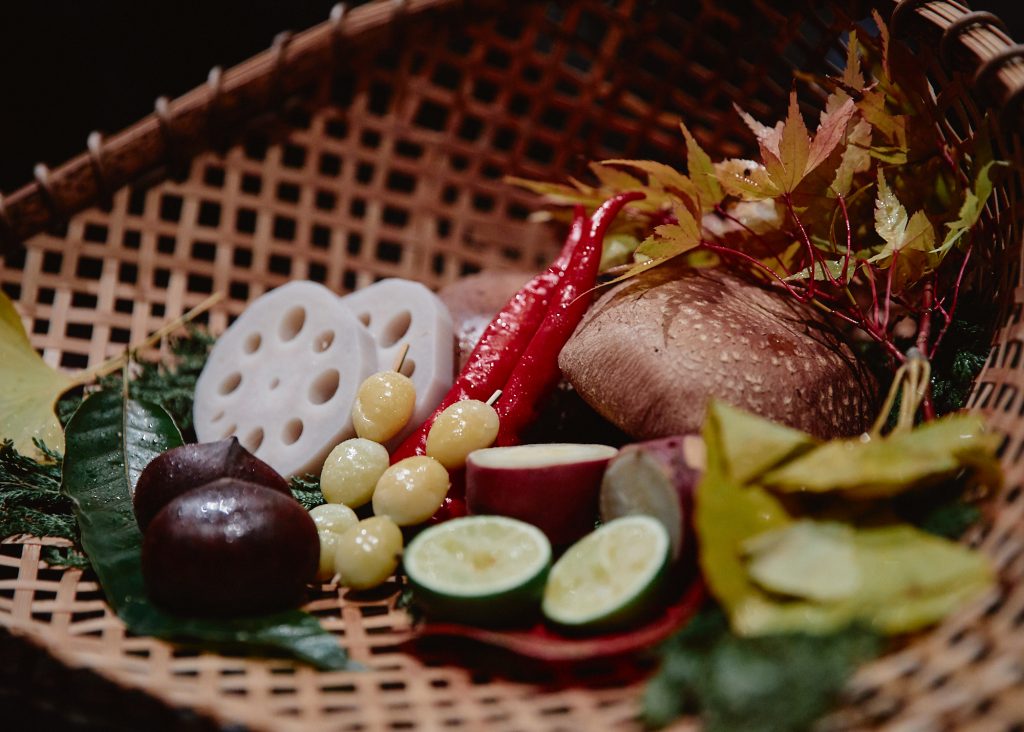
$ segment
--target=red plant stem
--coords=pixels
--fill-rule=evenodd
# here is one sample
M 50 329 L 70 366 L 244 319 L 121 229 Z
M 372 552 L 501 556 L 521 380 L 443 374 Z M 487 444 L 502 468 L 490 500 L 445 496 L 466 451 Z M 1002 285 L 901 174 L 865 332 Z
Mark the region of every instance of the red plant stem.
M 838 194 L 837 200 L 842 211 L 846 233 L 846 251 L 843 262 L 842 278 L 847 286 L 849 283 L 847 275 L 849 263 L 852 253 L 852 232 L 851 225 L 847 209 L 845 203 L 844 196 Z
M 916 348 L 927 358 L 930 351 L 928 345 L 931 328 L 931 319 L 933 311 L 934 299 L 934 287 L 935 279 L 933 274 L 933 278 L 924 284 L 923 291 L 923 307 L 918 326 L 918 333 L 916 341 Z
M 887 271 L 886 284 L 886 288 L 884 304 L 884 316 L 882 320 L 878 325 L 881 330 L 887 330 L 889 321 L 892 293 L 892 282 L 895 269 L 897 265 L 899 254 L 899 250 L 894 250 L 892 260 Z
M 930 358 L 928 344 L 931 328 L 931 321 L 934 304 L 934 297 L 935 275 L 923 286 L 923 305 L 918 327 L 918 333 L 916 341 L 916 348 L 925 358 Z M 931 383 L 925 385 L 925 391 L 921 406 L 925 421 L 935 420 L 935 410 L 931 395 Z
M 815 271 L 815 266 L 818 260 L 814 247 L 801 221 L 797 215 L 793 206 L 791 195 L 787 192 L 784 197 L 787 207 L 788 212 L 797 225 L 800 232 L 802 241 L 807 249 L 809 260 L 809 268 L 810 276 L 808 280 L 808 290 L 809 296 L 813 298 L 817 288 L 814 277 Z M 834 285 L 835 281 L 826 267 L 822 265 L 826 278 Z
M 703 239 L 701 245 L 710 251 L 727 255 L 735 256 L 760 269 L 776 281 L 792 296 L 802 303 L 808 302 L 812 296 L 806 293 L 802 295 L 783 279 L 773 270 L 755 258 L 741 251 L 713 244 Z
M 953 288 L 951 301 L 948 313 L 943 309 L 944 317 L 944 324 L 932 345 L 928 356 L 930 359 L 934 357 L 953 320 L 957 305 L 963 279 L 969 260 L 973 251 L 973 242 L 971 242 L 965 251 L 964 258 L 960 268 Z

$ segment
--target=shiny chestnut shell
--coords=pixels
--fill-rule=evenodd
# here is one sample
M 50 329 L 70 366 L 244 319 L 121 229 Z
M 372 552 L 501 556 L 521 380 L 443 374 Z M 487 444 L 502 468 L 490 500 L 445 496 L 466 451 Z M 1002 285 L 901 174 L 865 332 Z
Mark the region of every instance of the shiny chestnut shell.
M 318 569 L 320 545 L 315 524 L 305 509 L 291 497 L 257 484 L 227 478 L 211 482 L 173 499 L 151 520 L 142 545 L 142 568 L 147 591 L 152 601 L 173 612 L 197 615 L 236 616 L 255 615 L 297 606 L 303 601 L 307 583 L 312 581 Z
M 133 506 L 140 529 L 145 533 L 150 522 L 165 505 L 176 497 L 203 485 L 222 478 L 233 478 L 261 485 L 291 497 L 288 481 L 267 464 L 245 449 L 234 436 L 217 442 L 184 445 L 164 452 L 149 463 L 138 478 L 133 497 Z

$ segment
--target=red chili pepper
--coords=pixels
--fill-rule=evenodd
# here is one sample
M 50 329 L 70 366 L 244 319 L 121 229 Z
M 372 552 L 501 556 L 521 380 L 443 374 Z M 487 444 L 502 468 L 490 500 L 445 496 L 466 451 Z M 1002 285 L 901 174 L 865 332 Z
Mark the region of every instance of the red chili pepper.
M 582 242 L 575 250 L 561 286 L 550 306 L 547 315 L 526 348 L 511 374 L 495 407 L 500 419 L 499 433 L 494 444 L 500 446 L 518 444 L 521 431 L 535 419 L 540 401 L 557 383 L 559 378 L 558 355 L 576 328 L 589 306 L 596 283 L 604 237 L 611 222 L 627 203 L 644 198 L 644 193 L 629 192 L 617 195 L 604 203 L 591 217 L 589 230 Z
M 537 275 L 512 297 L 486 328 L 455 382 L 433 414 L 394 451 L 391 457 L 391 464 L 408 457 L 425 454 L 426 437 L 436 417 L 446 408 L 455 402 L 467 399 L 488 400 L 496 390 L 503 388 L 517 362 L 545 318 L 555 297 L 560 290 L 563 278 L 583 237 L 586 219 L 583 207 L 577 206 L 570 232 L 559 256 L 547 270 Z

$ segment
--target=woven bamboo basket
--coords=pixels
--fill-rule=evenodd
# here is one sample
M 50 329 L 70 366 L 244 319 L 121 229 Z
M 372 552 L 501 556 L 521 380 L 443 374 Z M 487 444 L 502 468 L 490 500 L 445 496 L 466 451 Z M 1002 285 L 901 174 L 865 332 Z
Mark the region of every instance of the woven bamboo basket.
M 18 304 L 34 342 L 50 365 L 72 369 L 100 363 L 218 290 L 228 297 L 207 316 L 211 330 L 221 332 L 250 299 L 293 278 L 316 279 L 343 293 L 388 276 L 415 278 L 435 288 L 481 267 L 538 266 L 556 247 L 554 232 L 526 218 L 537 202 L 502 183 L 506 174 L 561 179 L 594 158 L 631 157 L 681 162 L 677 122 L 684 118 L 708 150 L 734 156 L 751 145 L 730 105 L 736 101 L 760 119 L 779 115 L 795 68 L 826 72 L 842 52 L 842 28 L 870 13 L 867 4 L 797 4 L 784 8 L 763 0 L 649 4 L 638 0 L 498 3 L 413 0 L 335 9 L 327 22 L 300 34 L 281 34 L 269 50 L 230 70 L 212 69 L 208 82 L 177 100 L 158 99 L 154 114 L 112 137 L 89 136 L 88 152 L 53 170 L 38 165 L 34 183 L 0 201 L 1 285 Z M 366 671 L 327 673 L 289 662 L 203 653 L 126 633 L 89 572 L 52 569 L 39 559 L 47 538 L 15 537 L 0 546 L 0 698 L 95 729 L 421 730 L 447 728 L 586 730 L 635 727 L 647 663 L 567 669 L 521 668 L 491 653 L 462 648 L 421 653 L 407 646 L 411 621 L 395 605 L 394 584 L 361 601 L 325 589 L 307 605 Z M 1002 582 L 988 597 L 859 672 L 825 726 L 832 729 L 889 725 L 903 730 L 1024 730 L 1024 389 L 1021 273 L 1024 47 L 1012 44 L 997 17 L 945 0 L 876 3 L 896 36 L 913 44 L 932 76 L 950 140 L 972 136 L 987 112 L 994 125 L 998 156 L 1019 166 L 993 196 L 983 221 L 994 242 L 985 290 L 991 293 L 994 334 L 991 355 L 970 404 L 1004 435 L 1005 487 L 968 539 L 992 557 Z

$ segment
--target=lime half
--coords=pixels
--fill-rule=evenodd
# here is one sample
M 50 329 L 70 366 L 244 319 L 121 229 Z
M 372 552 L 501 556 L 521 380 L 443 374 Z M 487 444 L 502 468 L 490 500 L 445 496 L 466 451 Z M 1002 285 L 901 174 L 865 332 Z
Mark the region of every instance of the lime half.
M 496 625 L 525 621 L 536 615 L 551 560 L 551 546 L 543 532 L 529 524 L 503 516 L 471 516 L 451 520 L 423 530 L 406 548 L 403 561 L 416 600 L 430 617 L 480 625 Z
M 635 515 L 616 519 L 602 526 L 570 547 L 551 569 L 543 599 L 542 609 L 548 619 L 567 629 L 591 631 L 607 630 L 627 625 L 642 618 L 656 605 L 660 598 L 660 587 L 668 566 L 671 542 L 662 522 L 649 516 Z

